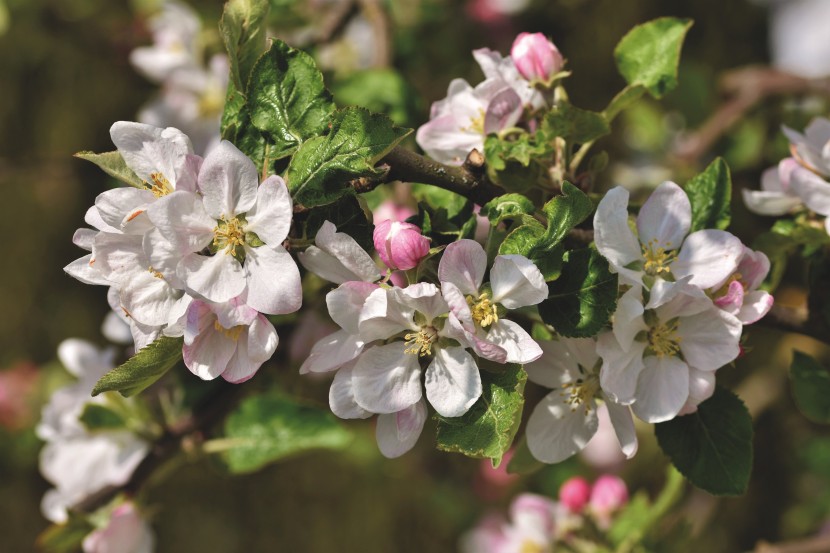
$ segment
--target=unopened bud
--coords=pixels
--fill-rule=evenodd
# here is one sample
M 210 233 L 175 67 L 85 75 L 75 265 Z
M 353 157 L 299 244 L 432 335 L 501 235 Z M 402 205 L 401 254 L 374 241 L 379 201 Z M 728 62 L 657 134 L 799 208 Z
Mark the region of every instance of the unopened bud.
M 561 70 L 564 64 L 564 58 L 554 44 L 541 33 L 520 33 L 514 41 L 511 51 L 511 56 L 516 67 L 521 75 L 529 81 L 537 80 L 545 82 Z
M 419 227 L 409 223 L 387 220 L 376 226 L 373 236 L 374 245 L 381 259 L 389 268 L 397 270 L 408 270 L 417 266 L 421 259 L 429 253 L 429 240 L 422 235 Z
M 625 505 L 628 501 L 628 491 L 625 482 L 617 476 L 609 475 L 603 475 L 595 481 L 594 485 L 591 491 L 590 502 L 591 510 L 600 521 L 609 521 L 611 514 L 615 512 Z
M 580 513 L 588 502 L 591 494 L 591 488 L 588 482 L 582 477 L 573 477 L 564 482 L 559 491 L 559 501 L 571 512 L 575 514 Z

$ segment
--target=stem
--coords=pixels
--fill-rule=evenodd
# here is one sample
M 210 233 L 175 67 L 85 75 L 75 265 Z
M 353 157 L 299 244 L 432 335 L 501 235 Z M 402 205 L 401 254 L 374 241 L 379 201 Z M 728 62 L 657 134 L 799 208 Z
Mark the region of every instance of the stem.
M 666 482 L 662 490 L 649 511 L 646 522 L 630 534 L 628 538 L 617 548 L 616 553 L 630 553 L 636 545 L 640 543 L 649 530 L 660 520 L 664 517 L 667 513 L 679 500 L 682 496 L 685 488 L 685 482 L 683 476 L 671 465 L 669 465 L 666 472 Z
M 830 550 L 830 536 L 822 535 L 810 538 L 776 544 L 770 544 L 766 542 L 759 542 L 756 547 L 751 553 L 825 553 Z

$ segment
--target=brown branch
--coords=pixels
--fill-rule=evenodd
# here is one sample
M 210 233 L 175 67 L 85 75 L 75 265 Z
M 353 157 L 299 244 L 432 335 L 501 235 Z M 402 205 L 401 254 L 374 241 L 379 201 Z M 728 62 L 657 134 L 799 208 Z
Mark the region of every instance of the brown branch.
M 332 5 L 326 11 L 327 16 L 316 34 L 315 39 L 317 43 L 327 43 L 334 39 L 344 28 L 357 8 L 355 0 L 343 0 Z
M 748 553 L 826 553 L 830 551 L 830 536 L 822 535 L 810 538 L 780 543 L 778 544 L 770 544 L 763 541 L 758 543 L 754 550 Z
M 739 121 L 757 104 L 769 97 L 775 96 L 813 93 L 830 95 L 830 79 L 808 79 L 769 67 L 759 66 L 752 66 L 729 71 L 723 75 L 720 81 L 720 87 L 727 99 L 713 115 L 697 130 L 680 139 L 674 149 L 675 156 L 683 161 L 694 162 L 710 150 L 717 140 Z
M 778 304 L 775 304 L 767 315 L 757 323 L 779 331 L 798 333 L 810 337 L 830 345 L 830 329 L 821 321 L 811 317 L 806 308 L 796 308 Z

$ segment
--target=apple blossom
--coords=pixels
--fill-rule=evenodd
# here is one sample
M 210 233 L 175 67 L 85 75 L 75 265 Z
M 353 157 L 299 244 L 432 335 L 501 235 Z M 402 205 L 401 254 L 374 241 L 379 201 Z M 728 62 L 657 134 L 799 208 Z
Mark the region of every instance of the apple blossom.
M 532 86 L 530 82 L 520 74 L 511 56 L 504 57 L 498 52 L 484 47 L 473 51 L 473 56 L 487 79 L 499 80 L 511 87 L 521 100 L 522 105 L 532 110 L 543 108 L 546 104 L 545 98 L 541 92 Z
M 758 290 L 770 269 L 770 261 L 763 252 L 755 251 L 745 247 L 744 253 L 738 265 L 736 272 L 723 283 L 716 287 L 712 297 L 715 305 L 735 316 L 745 325 L 756 322 L 766 315 L 772 307 L 774 301 L 772 295 L 763 290 Z
M 791 150 L 798 161 L 808 169 L 824 176 L 830 176 L 830 119 L 822 117 L 815 117 L 805 129 L 803 134 L 784 125 L 783 130 L 791 144 Z
M 511 57 L 519 73 L 526 79 L 530 81 L 536 80 L 546 82 L 550 80 L 552 76 L 561 71 L 564 64 L 564 59 L 556 46 L 541 33 L 520 33 L 514 41 L 511 50 Z
M 375 248 L 380 258 L 390 269 L 406 271 L 417 266 L 421 259 L 429 253 L 429 239 L 421 234 L 421 229 L 413 224 L 387 220 L 376 226 L 374 230 L 373 237 Z
M 751 211 L 760 215 L 776 216 L 785 214 L 802 206 L 802 200 L 795 194 L 790 185 L 791 177 L 793 173 L 799 166 L 798 162 L 791 156 L 780 161 L 778 165 L 764 171 L 761 178 L 761 191 L 743 189 L 742 194 L 745 205 Z
M 156 82 L 161 82 L 176 70 L 196 65 L 200 50 L 198 41 L 201 30 L 201 22 L 195 11 L 185 4 L 171 0 L 165 0 L 159 13 L 148 20 L 148 25 L 153 36 L 153 45 L 137 48 L 130 53 L 130 60 L 134 67 Z
M 461 551 L 465 553 L 520 553 L 526 551 L 543 552 L 552 551 L 557 537 L 557 526 L 564 513 L 564 508 L 548 498 L 533 494 L 526 493 L 518 496 L 510 505 L 510 523 L 498 517 L 487 517 L 477 527 L 461 539 Z
M 105 526 L 97 529 L 85 537 L 82 545 L 84 553 L 153 553 L 155 549 L 155 536 L 152 530 L 139 512 L 134 503 L 127 501 L 113 509 Z

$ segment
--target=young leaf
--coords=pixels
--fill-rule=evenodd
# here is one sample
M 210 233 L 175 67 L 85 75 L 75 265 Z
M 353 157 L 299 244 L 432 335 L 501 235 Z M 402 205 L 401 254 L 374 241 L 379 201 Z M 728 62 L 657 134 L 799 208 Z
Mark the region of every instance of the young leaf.
M 89 151 L 83 151 L 75 154 L 74 157 L 92 162 L 109 175 L 126 184 L 141 189 L 146 188 L 145 184 L 126 164 L 118 151 L 108 152 L 99 154 Z
M 79 418 L 80 422 L 90 431 L 120 429 L 126 427 L 126 422 L 122 414 L 118 413 L 104 405 L 93 403 L 87 403 L 84 408 Z
M 647 90 L 641 85 L 629 85 L 619 92 L 609 103 L 602 113 L 609 123 L 622 111 L 626 109 L 644 95 Z
M 225 428 L 226 439 L 233 445 L 226 453 L 225 458 L 229 470 L 234 473 L 246 473 L 255 471 L 270 463 L 292 455 L 314 449 L 341 449 L 348 445 L 352 438 L 351 434 L 341 426 L 330 412 L 299 404 L 288 398 L 277 394 L 266 394 L 247 398 L 227 417 Z
M 830 423 L 830 373 L 812 357 L 795 349 L 790 372 L 793 394 L 798 408 L 807 418 L 814 422 L 826 424 Z
M 125 363 L 104 375 L 96 384 L 92 392 L 93 397 L 108 391 L 117 391 L 126 398 L 144 390 L 160 378 L 176 364 L 182 357 L 183 338 L 174 338 L 162 336 L 142 349 Z
M 540 247 L 549 248 L 560 243 L 572 229 L 587 218 L 593 210 L 593 205 L 588 196 L 567 181 L 562 184 L 562 195 L 554 197 L 543 206 L 543 210 L 548 220 L 548 228 L 543 238 L 543 243 Z
M 237 91 L 245 91 L 251 69 L 258 58 L 265 49 L 266 28 L 266 20 L 269 9 L 269 0 L 229 0 L 225 5 L 223 14 L 219 24 L 219 29 L 229 57 L 231 80 Z
M 438 421 L 437 446 L 439 450 L 461 453 L 472 458 L 491 458 L 494 467 L 499 465 L 504 454 L 512 443 L 520 422 L 524 403 L 523 390 L 528 376 L 520 365 L 508 365 L 505 369 L 499 372 L 481 371 L 483 390 L 481 398 L 462 417 L 446 418 L 435 415 Z
M 526 214 L 532 214 L 535 209 L 533 202 L 525 196 L 521 194 L 505 194 L 490 201 L 481 208 L 480 214 L 487 217 L 493 226 L 497 225 L 505 219 L 515 218 L 519 215 Z
M 550 293 L 549 297 L 539 305 L 539 313 L 545 323 L 552 325 L 559 334 L 568 337 L 590 337 L 598 334 L 607 323 L 615 310 L 617 302 L 618 276 L 610 272 L 608 262 L 599 253 L 592 249 L 566 251 L 560 279 L 548 284 Z
M 709 228 L 724 230 L 729 226 L 731 218 L 730 204 L 732 192 L 732 187 L 729 167 L 723 159 L 719 157 L 714 160 L 704 171 L 689 181 L 685 187 L 685 191 L 690 201 L 692 209 L 692 219 L 691 232 Z
M 295 201 L 307 207 L 311 207 L 328 204 L 340 198 L 350 190 L 349 181 L 359 177 L 371 177 L 379 175 L 383 172 L 373 166 L 412 131 L 394 125 L 388 117 L 371 113 L 361 108 L 347 108 L 334 114 L 330 133 L 323 137 L 315 137 L 303 143 L 291 160 L 286 175 L 289 189 Z
M 615 60 L 619 71 L 631 86 L 643 85 L 653 97 L 659 98 L 676 87 L 679 61 L 684 38 L 693 23 L 691 20 L 663 17 L 636 26 L 623 37 L 615 49 Z
M 324 133 L 335 108 L 331 95 L 325 87 L 323 78 L 312 57 L 302 51 L 290 47 L 282 41 L 274 40 L 266 53 L 259 58 L 252 70 L 247 91 L 252 123 L 258 129 L 267 133 L 271 140 L 269 158 L 278 159 L 290 155 L 306 140 Z
M 752 441 L 752 420 L 744 404 L 735 394 L 718 386 L 712 397 L 700 404 L 696 413 L 678 417 L 669 421 L 655 425 L 655 432 L 659 445 L 669 457 L 676 468 L 694 485 L 714 495 L 740 495 L 746 491 L 751 471 L 753 454 Z
M 603 114 L 581 109 L 566 102 L 555 106 L 544 118 L 542 124 L 542 132 L 550 138 L 559 137 L 571 143 L 587 143 L 610 133 L 609 123 Z

